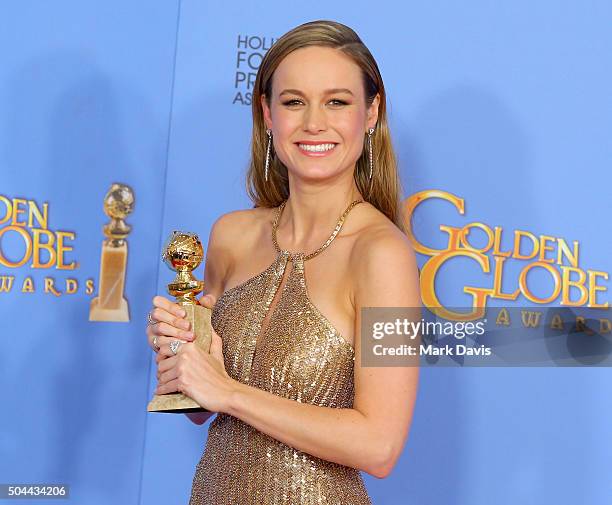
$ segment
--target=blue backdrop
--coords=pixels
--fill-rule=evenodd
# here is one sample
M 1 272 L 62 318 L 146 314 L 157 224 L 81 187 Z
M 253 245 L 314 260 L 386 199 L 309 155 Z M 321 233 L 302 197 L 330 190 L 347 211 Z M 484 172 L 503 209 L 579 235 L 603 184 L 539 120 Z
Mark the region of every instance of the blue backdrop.
M 158 260 L 162 241 L 173 228 L 192 230 L 205 239 L 219 214 L 251 205 L 243 191 L 251 128 L 250 94 L 261 55 L 287 30 L 310 19 L 334 19 L 355 28 L 377 59 L 388 91 L 391 127 L 407 197 L 423 190 L 442 190 L 465 200 L 465 215 L 442 199 L 426 200 L 412 216 L 416 238 L 431 247 L 444 247 L 440 225 L 464 226 L 473 222 L 556 237 L 579 242 L 581 269 L 609 273 L 612 247 L 609 161 L 612 156 L 612 70 L 607 62 L 612 49 L 611 6 L 608 2 L 454 2 L 418 3 L 345 1 L 298 4 L 277 1 L 221 3 L 181 0 L 86 3 L 73 1 L 39 2 L 23 0 L 2 5 L 0 25 L 0 195 L 13 205 L 20 199 L 48 209 L 48 230 L 68 232 L 66 260 L 74 269 L 13 267 L 0 263 L 0 384 L 3 394 L 0 419 L 0 483 L 62 482 L 70 485 L 73 504 L 128 504 L 186 503 L 196 463 L 205 444 L 207 426 L 194 426 L 183 416 L 145 413 L 155 382 L 155 360 L 143 333 L 152 295 L 163 292 L 172 275 Z M 377 505 L 609 504 L 611 499 L 612 406 L 609 397 L 612 375 L 609 368 L 423 368 L 413 425 L 403 454 L 392 475 L 383 481 L 365 475 L 368 490 Z M 126 220 L 131 225 L 126 290 L 131 319 L 129 323 L 88 322 L 89 301 L 97 293 L 102 226 L 107 222 L 101 200 L 113 181 L 129 184 L 136 194 L 135 210 Z M 491 285 L 476 264 L 460 258 L 440 271 L 435 288 L 446 304 L 466 304 L 465 285 Z M 6 263 L 16 263 L 26 251 L 18 233 L 6 230 L 0 237 L 0 250 Z M 514 262 L 503 275 L 506 292 L 515 289 L 522 262 Z M 600 276 L 598 302 L 609 302 L 608 277 Z M 0 232 L 10 226 L 7 207 L 0 198 Z M 533 278 L 533 291 L 548 292 L 550 279 Z M 34 291 L 23 290 L 28 277 Z M 420 266 L 430 258 L 419 253 Z

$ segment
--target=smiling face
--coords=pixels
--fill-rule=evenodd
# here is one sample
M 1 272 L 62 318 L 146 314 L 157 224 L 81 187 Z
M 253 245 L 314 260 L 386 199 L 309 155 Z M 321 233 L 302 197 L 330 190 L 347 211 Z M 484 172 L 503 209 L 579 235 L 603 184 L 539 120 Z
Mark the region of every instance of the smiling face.
M 349 56 L 334 48 L 314 46 L 295 50 L 285 57 L 274 72 L 271 98 L 269 107 L 262 95 L 262 104 L 266 126 L 272 129 L 275 153 L 288 169 L 290 174 L 308 180 L 319 180 L 333 177 L 348 171 L 352 175 L 356 162 L 361 155 L 367 130 L 376 124 L 379 99 L 378 94 L 369 109 L 366 100 L 361 69 Z

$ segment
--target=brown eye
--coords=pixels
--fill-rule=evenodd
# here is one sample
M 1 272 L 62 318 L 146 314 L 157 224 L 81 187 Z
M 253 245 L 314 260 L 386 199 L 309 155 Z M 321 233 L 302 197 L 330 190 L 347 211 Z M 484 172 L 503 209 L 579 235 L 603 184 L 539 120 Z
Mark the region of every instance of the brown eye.
M 347 105 L 347 102 L 344 101 L 339 99 L 333 99 L 329 101 L 331 102 L 330 103 L 334 102 L 334 105 Z
M 291 106 L 296 104 L 299 103 L 299 100 L 295 99 L 290 100 L 282 103 L 286 106 Z

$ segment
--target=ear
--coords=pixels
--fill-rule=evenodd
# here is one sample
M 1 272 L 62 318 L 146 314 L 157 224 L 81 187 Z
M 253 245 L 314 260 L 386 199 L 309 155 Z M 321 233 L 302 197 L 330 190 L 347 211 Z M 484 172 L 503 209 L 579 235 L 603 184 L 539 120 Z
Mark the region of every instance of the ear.
M 368 109 L 367 114 L 367 129 L 374 128 L 378 120 L 378 110 L 380 102 L 380 97 L 379 93 L 377 93 L 371 105 Z
M 266 97 L 263 93 L 261 96 L 261 103 L 263 114 L 264 121 L 266 126 L 266 128 L 272 128 L 272 124 L 270 107 L 268 105 L 266 101 Z

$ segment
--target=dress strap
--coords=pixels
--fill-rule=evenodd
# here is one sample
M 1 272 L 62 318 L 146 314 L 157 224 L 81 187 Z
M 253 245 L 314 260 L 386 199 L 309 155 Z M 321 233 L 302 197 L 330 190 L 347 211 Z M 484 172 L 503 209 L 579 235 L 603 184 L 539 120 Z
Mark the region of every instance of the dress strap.
M 362 200 L 355 200 L 349 205 L 340 217 L 332 233 L 324 244 L 314 251 L 302 257 L 303 261 L 313 258 L 327 248 L 337 235 L 341 229 L 348 214 L 357 204 L 365 202 Z M 284 200 L 277 209 L 277 213 L 272 226 L 272 240 L 277 252 L 289 252 L 281 250 L 281 249 L 277 241 L 277 229 L 281 214 L 288 200 Z M 302 253 L 290 253 L 289 256 L 292 257 L 295 255 L 302 255 Z

